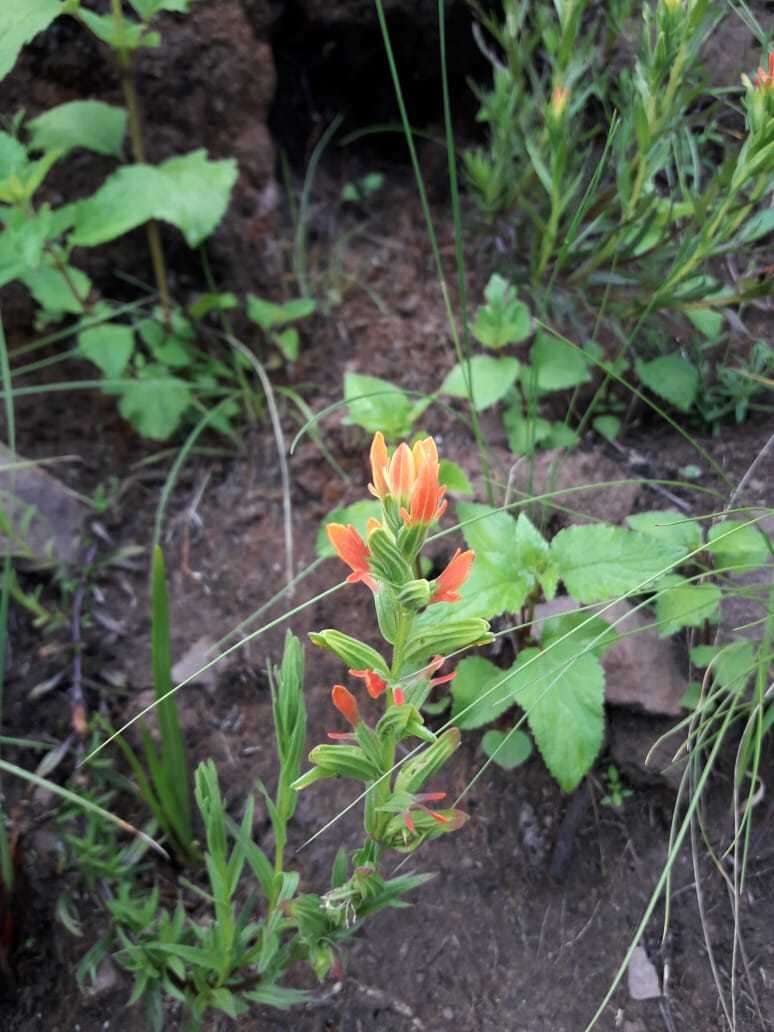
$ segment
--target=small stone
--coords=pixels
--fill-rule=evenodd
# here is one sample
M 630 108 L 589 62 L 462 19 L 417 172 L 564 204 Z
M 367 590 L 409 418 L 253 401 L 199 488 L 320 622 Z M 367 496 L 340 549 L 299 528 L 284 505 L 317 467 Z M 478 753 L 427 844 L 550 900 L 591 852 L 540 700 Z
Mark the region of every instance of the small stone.
M 658 974 L 654 965 L 650 960 L 644 947 L 638 945 L 634 950 L 628 966 L 627 975 L 629 994 L 633 1000 L 644 1000 L 657 998 L 661 996 Z
M 447 1007 L 442 1010 L 442 1016 L 444 1020 L 449 1021 L 453 1020 L 454 1016 L 454 1012 L 452 1008 Z

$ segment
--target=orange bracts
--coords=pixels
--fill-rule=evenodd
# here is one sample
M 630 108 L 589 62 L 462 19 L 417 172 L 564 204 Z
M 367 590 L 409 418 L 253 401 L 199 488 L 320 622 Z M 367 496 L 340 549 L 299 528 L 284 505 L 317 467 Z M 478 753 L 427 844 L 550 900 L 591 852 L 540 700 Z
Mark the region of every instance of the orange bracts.
M 755 75 L 754 81 L 757 89 L 763 90 L 774 89 L 774 49 L 768 53 L 768 70 L 759 67 Z
M 383 501 L 391 497 L 401 508 L 400 513 L 406 525 L 419 524 L 426 526 L 440 518 L 446 508 L 446 503 L 443 499 L 446 489 L 439 482 L 439 464 L 437 448 L 433 439 L 429 437 L 419 441 L 410 449 L 405 443 L 400 444 L 390 459 L 382 432 L 377 432 L 374 437 L 370 452 L 372 479 L 369 490 L 373 495 Z
M 457 549 L 448 565 L 435 582 L 435 589 L 429 603 L 446 602 L 457 602 L 460 598 L 459 589 L 468 578 L 475 554 L 471 549 L 463 552 Z
M 376 699 L 385 691 L 387 686 L 384 680 L 372 670 L 358 670 L 350 669 L 349 672 L 351 676 L 361 679 L 365 681 L 366 688 L 371 698 Z
M 377 584 L 370 571 L 369 560 L 370 554 L 367 546 L 353 526 L 332 523 L 327 525 L 326 530 L 330 542 L 339 558 L 349 566 L 352 572 L 347 578 L 348 583 L 364 582 L 372 591 L 377 591 Z
M 337 684 L 333 687 L 331 695 L 333 703 L 335 707 L 353 727 L 360 721 L 358 705 L 356 699 L 348 689 L 342 685 Z

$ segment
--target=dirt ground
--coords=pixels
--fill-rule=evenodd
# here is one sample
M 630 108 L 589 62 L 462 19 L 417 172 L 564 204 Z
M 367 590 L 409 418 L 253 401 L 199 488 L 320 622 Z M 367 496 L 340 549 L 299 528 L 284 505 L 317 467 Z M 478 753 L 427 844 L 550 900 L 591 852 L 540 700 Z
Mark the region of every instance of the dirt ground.
M 290 1013 L 258 1012 L 237 1024 L 242 1030 L 313 1032 L 582 1032 L 616 973 L 664 864 L 675 796 L 664 780 L 644 776 L 619 811 L 601 806 L 606 750 L 576 799 L 563 798 L 536 755 L 512 774 L 490 767 L 463 800 L 471 819 L 463 831 L 434 843 L 411 862 L 438 875 L 415 895 L 414 908 L 381 914 L 353 941 L 342 979 L 319 986 L 314 1003 Z M 342 373 L 349 368 L 388 378 L 413 390 L 432 390 L 454 361 L 431 259 L 410 185 L 392 180 L 378 213 L 364 220 L 342 254 L 331 257 L 329 243 L 339 235 L 321 210 L 310 253 L 312 268 L 331 305 L 306 328 L 299 363 L 276 377 L 299 389 L 316 412 L 340 397 Z M 179 657 L 203 634 L 217 641 L 284 587 L 282 496 L 275 445 L 268 424 L 249 429 L 241 453 L 215 437 L 186 464 L 169 505 L 164 540 L 172 593 L 174 654 Z M 72 969 L 100 929 L 96 913 L 81 940 L 70 936 L 53 918 L 58 892 L 56 855 L 40 800 L 25 799 L 23 929 L 15 961 L 15 986 L 0 1003 L 0 1029 L 8 1032 L 142 1030 L 142 1012 L 124 1009 L 130 983 L 117 971 L 90 995 L 80 993 Z M 698 870 L 704 894 L 703 921 L 697 908 L 691 852 L 684 848 L 674 867 L 668 932 L 662 946 L 663 907 L 659 907 L 642 940 L 664 986 L 659 1000 L 632 1000 L 625 977 L 596 1027 L 602 1032 L 713 1032 L 725 1027 L 703 936 L 713 944 L 722 987 L 728 992 L 732 960 L 732 912 L 724 884 L 701 855 Z M 160 450 L 144 446 L 117 414 L 113 398 L 53 393 L 43 400 L 20 399 L 17 412 L 20 452 L 33 459 L 73 453 L 79 461 L 56 468 L 63 480 L 86 495 L 112 474 L 123 486 L 120 503 L 103 518 L 102 558 L 121 548 L 148 548 L 160 488 L 174 454 L 154 464 L 143 461 Z M 185 687 L 179 701 L 193 756 L 215 758 L 228 804 L 236 814 L 258 776 L 273 781 L 266 662 L 278 659 L 286 624 L 280 624 L 223 661 L 213 684 Z M 146 554 L 142 552 L 119 567 L 105 566 L 90 602 L 94 613 L 84 635 L 87 702 L 121 721 L 150 698 Z M 761 802 L 741 914 L 745 957 L 736 959 L 738 1032 L 774 1029 L 774 904 L 771 800 Z M 347 485 L 326 465 L 312 440 L 304 438 L 291 459 L 295 569 L 312 562 L 318 523 L 331 508 L 361 498 L 366 482 L 366 434 L 342 424 L 339 411 L 320 424 L 326 444 L 352 480 Z M 12 613 L 13 651 L 4 705 L 6 734 L 68 734 L 67 679 L 36 702 L 29 691 L 66 666 L 67 635 L 41 643 L 23 613 Z M 692 445 L 642 412 L 636 413 L 618 452 L 589 437 L 579 447 L 619 463 L 622 475 L 674 478 L 687 462 L 700 462 Z M 288 623 L 298 635 L 333 624 L 372 640 L 375 626 L 357 585 L 313 604 Z M 772 432 L 770 422 L 760 418 L 700 440 L 735 484 Z M 295 856 L 305 890 L 326 887 L 336 848 L 358 843 L 358 819 L 351 813 Z M 349 786 L 326 783 L 301 794 L 292 844 L 297 849 L 351 799 Z M 320 741 L 333 719 L 328 694 L 339 665 L 308 648 L 309 744 Z M 477 463 L 469 435 L 453 413 L 435 406 L 424 420 L 445 454 L 472 470 Z M 334 561 L 322 564 L 260 618 L 267 622 L 338 582 L 342 572 Z M 711 786 L 707 804 L 708 824 L 721 842 L 732 827 L 728 801 L 733 742 Z M 472 733 L 448 770 L 450 795 L 461 793 L 484 760 Z M 664 721 L 625 710 L 609 711 L 609 733 L 634 723 L 640 741 L 651 742 L 665 729 Z M 771 461 L 757 471 L 747 500 L 771 502 Z M 697 512 L 707 511 L 703 497 L 682 488 L 679 495 Z M 721 477 L 706 468 L 700 484 L 727 491 Z M 451 256 L 451 231 L 441 218 L 441 252 Z M 666 504 L 643 489 L 634 507 Z M 259 843 L 269 835 L 267 818 L 259 814 L 255 831 Z M 507 472 L 504 440 L 492 443 Z M 568 831 L 567 807 L 574 807 L 579 823 Z M 289 437 L 296 426 L 287 408 L 283 424 Z M 333 186 L 350 171 L 331 172 Z M 172 1011 L 166 1028 L 182 1027 Z M 234 1027 L 225 1017 L 211 1029 Z

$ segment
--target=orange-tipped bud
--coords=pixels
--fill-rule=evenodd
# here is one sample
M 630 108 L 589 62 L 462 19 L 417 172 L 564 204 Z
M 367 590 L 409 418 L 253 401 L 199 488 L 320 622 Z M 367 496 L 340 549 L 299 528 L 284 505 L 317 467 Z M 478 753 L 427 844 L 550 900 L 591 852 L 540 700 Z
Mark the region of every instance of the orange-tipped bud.
M 427 461 L 422 467 L 412 489 L 409 510 L 401 509 L 401 515 L 407 526 L 418 524 L 426 527 L 438 519 L 444 512 L 448 503 L 442 499 L 447 489 L 439 484 L 438 475 L 438 463 Z
M 370 451 L 370 460 L 372 476 L 372 482 L 369 486 L 369 490 L 372 494 L 380 499 L 384 499 L 389 493 L 389 489 L 386 478 L 386 474 L 389 460 L 388 453 L 383 434 L 378 431 L 374 436 Z
M 358 704 L 354 696 L 345 686 L 336 684 L 333 688 L 331 695 L 333 703 L 335 707 L 354 728 L 360 720 Z
M 774 89 L 774 49 L 768 53 L 768 69 L 758 68 L 754 77 L 755 87 L 762 91 L 770 89 Z
M 389 493 L 393 498 L 402 503 L 408 502 L 416 477 L 414 458 L 411 450 L 405 443 L 401 443 L 398 447 L 389 464 L 386 478 L 389 488 Z
M 459 590 L 468 578 L 472 564 L 475 558 L 475 552 L 468 550 L 464 552 L 457 549 L 448 565 L 435 582 L 435 589 L 431 599 L 431 603 L 444 602 L 455 602 L 460 600 Z
M 349 672 L 351 676 L 361 679 L 365 681 L 367 691 L 371 698 L 376 699 L 385 691 L 387 686 L 385 681 L 377 674 L 372 670 L 367 669 L 361 670 L 350 669 Z
M 374 592 L 377 586 L 376 582 L 370 571 L 369 560 L 370 554 L 367 546 L 353 526 L 331 523 L 326 526 L 326 531 L 330 542 L 339 558 L 349 566 L 352 572 L 347 578 L 347 582 L 352 583 L 363 582 Z

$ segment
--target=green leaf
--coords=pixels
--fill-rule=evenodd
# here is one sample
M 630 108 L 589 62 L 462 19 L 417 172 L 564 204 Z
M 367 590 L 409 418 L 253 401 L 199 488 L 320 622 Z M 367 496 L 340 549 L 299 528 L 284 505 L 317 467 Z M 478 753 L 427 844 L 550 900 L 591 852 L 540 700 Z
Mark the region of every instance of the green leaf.
M 708 549 L 713 555 L 716 567 L 734 567 L 736 571 L 754 569 L 766 564 L 772 556 L 766 537 L 757 526 L 733 520 L 722 520 L 711 527 L 708 533 Z
M 135 50 L 141 47 L 157 48 L 160 43 L 160 35 L 156 32 L 149 32 L 144 25 L 130 20 L 124 17 L 117 20 L 112 14 L 101 15 L 83 7 L 78 7 L 78 17 L 96 37 L 114 50 L 122 51 Z
M 684 313 L 692 324 L 707 338 L 712 339 L 718 337 L 722 331 L 724 325 L 725 319 L 724 315 L 715 308 L 707 307 L 700 308 L 685 308 Z
M 452 718 L 454 724 L 462 730 L 474 729 L 492 722 L 514 704 L 511 689 L 511 684 L 507 679 L 508 672 L 482 657 L 473 656 L 462 659 L 457 667 L 455 679 L 451 683 L 450 691 L 452 696 Z M 497 688 L 493 688 L 502 681 L 506 682 Z
M 293 362 L 297 360 L 299 353 L 299 346 L 300 340 L 298 332 L 295 327 L 289 327 L 281 332 L 273 335 L 273 339 L 285 359 L 289 362 Z
M 119 379 L 124 372 L 134 351 L 134 331 L 130 326 L 113 323 L 103 323 L 81 331 L 78 335 L 78 353 L 93 362 L 102 372 L 107 379 Z
M 44 31 L 62 11 L 64 5 L 57 0 L 6 0 L 0 7 L 0 81 L 4 78 L 14 66 L 21 48 L 40 32 Z
M 468 617 L 473 616 L 492 618 L 504 612 L 517 612 L 525 600 L 533 582 L 529 576 L 523 574 L 517 564 L 516 522 L 507 514 L 479 504 L 458 503 L 457 512 L 462 522 L 478 517 L 477 521 L 462 528 L 467 543 L 478 554 L 470 575 L 461 590 L 461 599 L 454 607 L 454 617 Z
M 684 557 L 702 545 L 702 532 L 700 524 L 676 510 L 669 509 L 635 514 L 627 517 L 627 522 L 632 529 L 681 550 Z
M 407 436 L 410 432 L 412 423 L 412 402 L 404 391 L 385 380 L 367 375 L 347 372 L 344 381 L 344 399 L 347 403 L 349 422 L 356 424 L 371 433 L 382 431 L 389 440 Z
M 321 558 L 335 557 L 336 553 L 329 541 L 325 528 L 330 523 L 352 524 L 365 541 L 367 534 L 367 523 L 369 518 L 379 518 L 381 514 L 381 505 L 378 501 L 369 499 L 356 502 L 348 506 L 333 510 L 325 517 L 318 532 L 315 545 L 316 554 Z
M 682 551 L 652 537 L 626 529 L 603 524 L 571 526 L 559 532 L 552 541 L 551 550 L 569 594 L 583 604 L 607 600 L 627 593 L 642 586 L 641 591 L 647 591 L 648 582 L 669 571 L 670 566 L 682 558 Z
M 53 313 L 81 314 L 85 307 L 74 295 L 70 283 L 81 298 L 87 298 L 91 289 L 91 282 L 88 276 L 80 270 L 71 266 L 65 266 L 64 271 L 50 265 L 44 265 L 19 277 L 39 305 L 47 311 Z
M 28 161 L 26 149 L 18 139 L 6 132 L 0 132 L 0 182 L 20 173 L 25 167 Z
M 512 770 L 526 762 L 532 752 L 532 742 L 528 735 L 519 729 L 512 729 L 507 732 L 492 730 L 485 733 L 482 739 L 481 744 L 484 753 L 505 770 Z
M 537 335 L 531 351 L 531 361 L 538 387 L 542 391 L 553 391 L 575 387 L 591 379 L 588 367 L 588 360 L 582 351 L 561 339 L 543 331 L 539 331 Z
M 188 308 L 188 313 L 192 319 L 202 319 L 208 314 L 213 311 L 226 311 L 238 307 L 238 301 L 236 295 L 231 292 L 224 292 L 220 293 L 208 293 L 204 294 Z
M 471 330 L 476 339 L 484 346 L 494 349 L 502 348 L 508 344 L 521 342 L 530 335 L 532 328 L 530 314 L 526 305 L 518 300 L 515 288 L 499 275 L 494 273 L 485 290 L 487 304 L 478 308 Z
M 122 397 L 119 403 L 119 411 L 143 436 L 156 440 L 166 440 L 174 433 L 193 400 L 189 385 L 184 381 L 170 375 L 162 365 L 150 364 L 141 371 L 136 382 L 121 388 Z
M 188 13 L 190 8 L 190 0 L 129 0 L 130 4 L 136 12 L 143 20 L 148 21 L 157 13 L 161 11 L 180 13 Z
M 612 626 L 602 618 L 583 611 L 572 610 L 546 619 L 543 623 L 540 636 L 543 647 L 547 648 L 550 644 L 559 639 L 571 642 L 578 652 L 589 651 L 601 659 L 608 650 L 618 641 L 620 636 Z
M 601 415 L 593 419 L 592 424 L 594 429 L 609 441 L 613 441 L 618 436 L 621 426 L 621 422 L 620 418 L 614 415 Z
M 525 711 L 535 741 L 550 771 L 565 792 L 572 791 L 590 769 L 601 747 L 604 728 L 604 673 L 598 659 L 590 652 L 578 653 L 576 642 L 568 640 L 543 651 L 533 648 L 521 651 L 512 669 L 514 675 L 510 682 L 513 697 Z
M 249 294 L 247 298 L 247 314 L 250 319 L 266 330 L 270 330 L 294 321 L 308 317 L 315 311 L 316 303 L 314 299 L 308 298 L 295 299 L 282 304 L 276 304 Z
M 654 393 L 682 411 L 688 412 L 694 403 L 697 395 L 699 383 L 699 375 L 695 366 L 678 354 L 663 356 L 646 362 L 638 359 L 635 363 L 636 372 L 642 383 Z
M 525 416 L 522 407 L 522 399 L 517 397 L 506 409 L 503 414 L 503 423 L 507 433 L 509 447 L 514 454 L 523 455 L 531 455 L 539 445 L 544 445 L 551 435 L 552 431 L 552 425 L 548 420 L 541 417 Z
M 168 222 L 181 229 L 190 247 L 196 247 L 214 230 L 225 212 L 237 174 L 237 165 L 232 159 L 210 161 L 203 149 L 171 159 L 158 166 L 140 165 L 127 166 L 112 174 L 95 194 L 77 205 L 75 227 L 70 238 L 71 245 L 91 247 L 107 242 L 154 218 Z
M 742 243 L 748 243 L 759 239 L 774 231 L 774 209 L 769 207 L 755 213 L 746 221 L 738 235 L 737 240 Z
M 64 152 L 81 147 L 103 155 L 121 156 L 127 121 L 125 109 L 95 100 L 82 100 L 61 104 L 29 122 L 27 126 L 31 136 L 30 148 L 49 151 L 56 150 Z
M 487 355 L 476 355 L 469 362 L 455 365 L 445 378 L 439 392 L 453 397 L 468 398 L 467 376 L 472 377 L 472 396 L 475 409 L 481 411 L 495 404 L 506 395 L 515 382 L 519 374 L 520 364 L 518 360 L 512 357 L 497 358 Z
M 563 422 L 555 421 L 549 424 L 549 432 L 544 445 L 547 448 L 553 449 L 562 448 L 569 449 L 576 446 L 579 439 L 578 434 Z
M 466 474 L 459 465 L 447 459 L 441 459 L 439 466 L 439 482 L 446 487 L 450 494 L 465 495 L 473 495 L 473 488 Z
M 656 597 L 655 605 L 659 636 L 666 637 L 687 626 L 694 627 L 700 626 L 707 620 L 716 615 L 722 596 L 720 589 L 715 585 L 707 583 L 702 584 L 691 582 L 680 576 L 670 576 L 659 583 L 659 592 Z

